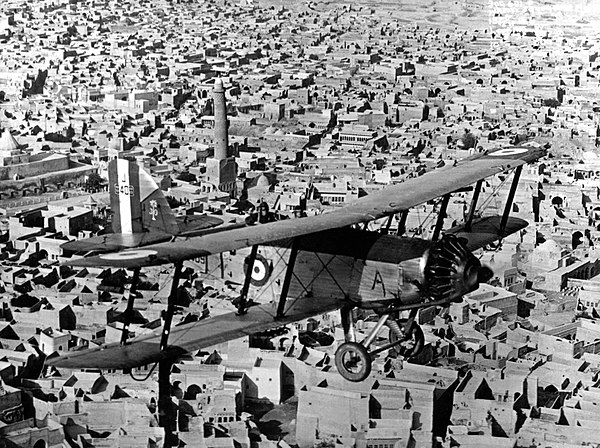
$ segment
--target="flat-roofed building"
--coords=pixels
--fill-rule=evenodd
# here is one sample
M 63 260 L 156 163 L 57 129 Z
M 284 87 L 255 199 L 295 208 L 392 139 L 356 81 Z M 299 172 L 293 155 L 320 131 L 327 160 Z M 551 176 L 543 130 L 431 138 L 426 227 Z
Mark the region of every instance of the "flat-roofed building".
M 368 140 L 376 137 L 377 133 L 364 125 L 355 125 L 351 126 L 344 126 L 339 132 L 339 141 L 343 148 L 359 148 L 364 146 Z
M 318 441 L 333 438 L 343 438 L 348 440 L 359 431 L 364 431 L 368 428 L 369 412 L 369 394 L 365 393 L 318 387 L 311 387 L 306 390 L 301 390 L 299 394 L 296 430 L 296 440 L 300 448 L 312 447 Z

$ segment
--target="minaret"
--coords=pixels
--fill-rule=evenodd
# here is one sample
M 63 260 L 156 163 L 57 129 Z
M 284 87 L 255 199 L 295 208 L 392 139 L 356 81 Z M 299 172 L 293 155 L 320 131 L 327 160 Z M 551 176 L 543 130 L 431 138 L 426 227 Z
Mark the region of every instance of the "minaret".
M 214 116 L 214 158 L 218 160 L 223 160 L 227 158 L 228 154 L 228 129 L 227 114 L 225 96 L 225 92 L 221 78 L 217 78 L 215 84 L 213 92 Z
M 206 180 L 222 192 L 228 193 L 231 197 L 235 197 L 236 193 L 237 165 L 234 157 L 228 157 L 228 127 L 225 96 L 225 91 L 221 78 L 216 78 L 213 93 L 214 125 L 214 137 L 213 135 L 214 157 L 206 159 Z

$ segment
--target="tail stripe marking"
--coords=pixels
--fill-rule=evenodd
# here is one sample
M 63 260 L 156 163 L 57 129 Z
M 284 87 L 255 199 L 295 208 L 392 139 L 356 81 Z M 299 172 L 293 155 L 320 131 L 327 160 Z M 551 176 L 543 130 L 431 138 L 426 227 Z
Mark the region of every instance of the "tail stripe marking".
M 132 217 L 131 202 L 133 194 L 132 195 L 130 179 L 129 166 L 128 160 L 123 159 L 117 159 L 117 184 L 115 186 L 119 200 L 120 221 L 121 227 L 121 233 L 133 233 Z

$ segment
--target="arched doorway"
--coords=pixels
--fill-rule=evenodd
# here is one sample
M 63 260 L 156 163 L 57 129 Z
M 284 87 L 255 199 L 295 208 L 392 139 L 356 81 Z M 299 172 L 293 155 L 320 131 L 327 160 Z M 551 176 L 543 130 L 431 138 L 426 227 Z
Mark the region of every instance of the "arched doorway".
M 576 249 L 578 246 L 584 242 L 584 237 L 582 232 L 578 231 L 577 231 L 572 234 L 572 249 Z
M 185 394 L 184 399 L 191 400 L 195 400 L 197 395 L 202 393 L 202 389 L 197 385 L 195 384 L 191 384 L 187 389 Z

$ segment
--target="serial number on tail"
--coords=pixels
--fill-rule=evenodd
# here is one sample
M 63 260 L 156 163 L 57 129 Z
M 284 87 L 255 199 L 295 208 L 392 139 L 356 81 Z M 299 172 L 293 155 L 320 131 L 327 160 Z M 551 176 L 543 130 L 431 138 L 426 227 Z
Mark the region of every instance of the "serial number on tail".
M 132 186 L 127 184 L 123 184 L 119 185 L 120 184 L 116 183 L 114 185 L 115 192 L 120 195 L 129 196 L 134 196 L 135 194 L 135 188 Z

